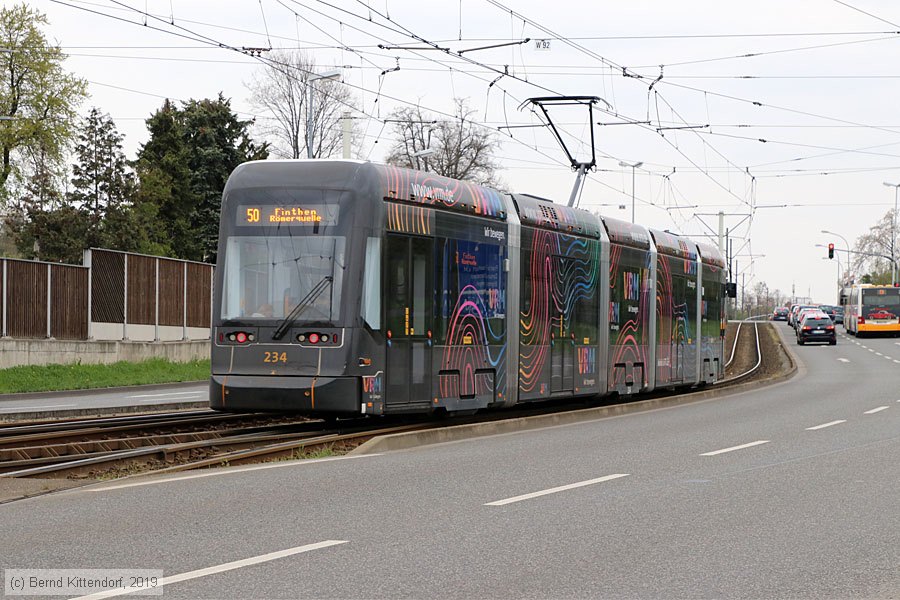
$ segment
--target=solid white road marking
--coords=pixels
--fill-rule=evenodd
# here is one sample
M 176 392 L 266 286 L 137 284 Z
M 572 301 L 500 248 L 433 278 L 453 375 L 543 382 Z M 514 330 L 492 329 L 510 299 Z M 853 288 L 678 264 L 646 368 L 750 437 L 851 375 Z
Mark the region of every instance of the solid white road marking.
M 167 585 L 220 573 L 275 560 L 302 553 L 348 543 L 346 540 L 327 540 L 324 541 L 235 561 L 216 566 L 195 570 L 172 576 L 162 578 L 157 585 L 164 590 Z M 85 596 L 79 597 L 73 600 L 94 600 L 125 595 L 142 590 L 149 590 L 149 587 L 124 590 L 118 588 L 99 592 Z
M 154 403 L 163 400 L 167 402 L 172 401 L 176 401 L 196 399 L 204 398 L 206 396 L 203 394 L 199 395 L 190 395 L 160 399 L 152 398 L 139 400 L 140 403 Z
M 60 408 L 75 407 L 75 404 L 63 404 L 61 405 L 54 405 L 32 406 L 24 406 L 8 409 L 0 410 L 0 412 L 4 413 L 15 412 L 29 412 L 34 409 L 43 409 Z
M 151 397 L 168 396 L 190 394 L 203 395 L 205 392 L 202 390 L 193 391 L 188 390 L 184 391 L 167 393 L 147 394 L 143 394 L 127 396 L 129 398 L 140 398 Z
M 725 453 L 743 449 L 748 448 L 767 443 L 769 443 L 769 440 L 761 440 L 741 445 L 704 453 L 701 453 L 700 456 L 712 456 Z
M 889 408 L 889 406 L 881 406 L 874 409 L 867 411 L 864 412 L 864 414 L 872 414 L 885 410 Z
M 837 420 L 831 422 L 825 423 L 817 426 L 806 428 L 806 430 L 811 431 L 823 429 L 832 426 L 847 422 L 844 420 Z
M 837 360 L 841 362 L 847 363 L 851 362 L 848 359 L 844 358 L 837 358 Z
M 370 457 L 381 456 L 380 452 L 368 455 L 331 457 L 327 458 L 290 461 L 237 468 L 220 469 L 204 473 L 169 477 L 165 477 L 132 483 L 124 483 L 120 485 L 112 485 L 94 488 L 84 488 L 79 491 L 94 492 L 100 492 L 135 487 L 159 484 L 206 477 L 226 475 L 243 472 L 304 465 L 341 460 L 350 460 Z M 73 492 L 79 492 L 76 488 Z
M 575 483 L 527 494 L 492 502 L 486 503 L 485 506 L 501 506 L 533 498 L 595 484 L 628 476 L 630 474 L 613 474 L 607 476 Z

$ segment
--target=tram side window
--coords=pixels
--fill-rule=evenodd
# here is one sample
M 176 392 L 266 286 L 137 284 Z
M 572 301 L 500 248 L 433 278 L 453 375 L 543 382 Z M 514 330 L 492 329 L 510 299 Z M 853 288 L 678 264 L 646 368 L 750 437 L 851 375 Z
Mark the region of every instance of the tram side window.
M 365 262 L 363 280 L 362 317 L 372 330 L 379 330 L 381 326 L 381 239 L 377 237 L 367 237 Z
M 487 334 L 502 338 L 505 332 L 505 284 L 502 270 L 505 248 L 494 244 L 444 238 L 436 238 L 435 243 L 434 280 L 435 284 L 434 335 L 435 342 L 439 344 L 448 343 L 448 336 L 455 320 L 474 318 L 487 320 Z

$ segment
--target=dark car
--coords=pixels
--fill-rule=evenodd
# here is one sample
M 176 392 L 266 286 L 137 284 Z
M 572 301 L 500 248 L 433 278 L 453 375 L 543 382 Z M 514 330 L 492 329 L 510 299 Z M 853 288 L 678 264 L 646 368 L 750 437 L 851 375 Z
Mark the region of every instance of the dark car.
M 825 313 L 819 312 L 806 314 L 802 319 L 796 328 L 797 344 L 802 345 L 808 342 L 826 342 L 832 345 L 836 345 L 836 340 L 835 327 L 833 321 Z
M 772 320 L 775 321 L 788 321 L 789 309 L 785 307 L 778 307 L 774 309 Z
M 835 306 L 835 312 L 833 318 L 834 322 L 843 324 L 844 320 L 844 311 L 843 307 Z
M 827 314 L 831 319 L 833 323 L 835 320 L 835 311 L 836 307 L 829 305 L 820 305 L 819 307 L 821 311 Z

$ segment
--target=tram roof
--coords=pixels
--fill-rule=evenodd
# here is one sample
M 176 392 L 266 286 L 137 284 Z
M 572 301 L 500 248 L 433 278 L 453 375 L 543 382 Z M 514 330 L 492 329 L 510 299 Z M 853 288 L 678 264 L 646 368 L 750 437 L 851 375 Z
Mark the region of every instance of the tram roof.
M 724 258 L 718 248 L 712 245 L 702 242 L 696 242 L 703 263 L 716 266 L 723 268 L 726 266 Z
M 642 225 L 604 216 L 601 219 L 607 230 L 611 243 L 629 246 L 644 249 L 650 249 L 651 245 L 649 230 Z
M 698 255 L 697 244 L 688 238 L 677 235 L 672 233 L 651 228 L 650 232 L 655 242 L 658 252 L 675 257 L 696 261 Z
M 528 194 L 512 194 L 522 225 L 537 227 L 596 238 L 602 238 L 602 227 L 598 218 L 590 212 L 580 209 L 565 206 L 555 203 L 551 200 Z
M 490 188 L 429 173 L 363 161 L 318 159 L 300 159 L 296 160 L 272 160 L 248 162 L 238 166 L 229 178 L 225 190 L 260 187 L 289 187 L 333 189 L 351 189 L 369 197 L 375 196 L 388 200 L 411 203 L 492 218 L 505 219 L 506 209 L 501 193 Z

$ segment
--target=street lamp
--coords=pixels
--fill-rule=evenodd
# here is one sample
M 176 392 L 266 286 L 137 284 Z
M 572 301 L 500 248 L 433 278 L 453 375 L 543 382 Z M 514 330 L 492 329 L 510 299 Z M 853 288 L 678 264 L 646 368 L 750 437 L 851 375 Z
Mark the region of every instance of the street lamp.
M 821 233 L 826 234 L 837 236 L 839 238 L 844 242 L 847 247 L 847 257 L 845 273 L 849 273 L 850 261 L 850 248 L 848 240 L 843 236 L 835 232 L 827 230 L 821 230 Z M 841 276 L 840 278 L 839 276 L 838 285 L 842 286 Z M 840 258 L 838 255 L 839 271 L 840 269 Z
M 426 148 L 415 152 L 411 153 L 411 157 L 416 158 L 423 158 L 424 163 L 426 172 L 428 170 L 427 157 L 437 152 L 432 148 Z M 416 168 L 419 168 L 417 160 L 416 162 Z
M 307 79 L 308 97 L 307 122 L 307 158 L 313 158 L 313 117 L 314 113 L 313 106 L 314 100 L 313 87 L 312 82 L 323 79 L 336 79 L 340 77 L 341 73 L 339 68 L 319 74 L 312 73 Z
M 621 167 L 631 168 L 633 177 L 632 178 L 632 223 L 636 222 L 635 221 L 635 169 L 643 165 L 642 161 L 639 161 L 632 164 L 620 160 L 619 165 Z
M 896 224 L 898 205 L 898 194 L 900 194 L 900 184 L 895 184 L 887 182 L 883 182 L 883 185 L 895 188 L 895 203 L 894 210 L 892 214 L 891 241 L 891 252 L 892 262 L 891 267 L 892 285 L 896 284 L 896 278 L 895 271 L 897 263 L 897 258 L 895 253 L 896 243 Z

